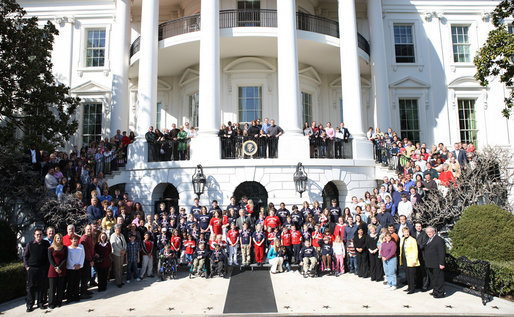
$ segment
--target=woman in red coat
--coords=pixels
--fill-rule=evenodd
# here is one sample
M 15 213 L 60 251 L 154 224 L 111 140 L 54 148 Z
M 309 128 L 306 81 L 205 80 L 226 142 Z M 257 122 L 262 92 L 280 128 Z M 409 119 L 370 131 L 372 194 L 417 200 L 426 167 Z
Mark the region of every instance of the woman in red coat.
M 98 241 L 95 246 L 95 255 L 94 260 L 95 264 L 94 266 L 96 271 L 98 275 L 98 291 L 100 292 L 106 290 L 108 278 L 108 272 L 111 265 L 111 258 L 112 248 L 106 233 L 102 232 L 98 237 Z
M 53 308 L 61 306 L 63 298 L 65 285 L 66 267 L 66 261 L 68 256 L 67 247 L 63 245 L 63 235 L 59 233 L 55 235 L 52 245 L 48 248 L 48 257 L 50 265 L 48 270 L 49 286 L 49 296 L 48 300 L 49 304 L 49 308 L 53 309 Z

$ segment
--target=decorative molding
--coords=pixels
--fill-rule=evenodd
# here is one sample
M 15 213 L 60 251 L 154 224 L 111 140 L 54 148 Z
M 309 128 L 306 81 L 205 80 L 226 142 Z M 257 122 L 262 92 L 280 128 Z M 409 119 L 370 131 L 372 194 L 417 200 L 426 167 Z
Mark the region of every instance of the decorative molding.
M 453 89 L 461 89 L 472 90 L 483 89 L 483 87 L 471 76 L 463 76 L 455 79 L 448 84 L 448 88 Z
M 319 86 L 321 83 L 321 79 L 318 72 L 317 73 L 316 69 L 311 66 L 310 66 L 298 71 L 299 72 L 299 77 L 302 78 L 309 80 L 313 82 L 317 85 Z
M 159 79 L 158 78 L 157 85 L 157 90 L 160 91 L 171 91 L 173 88 L 173 86 L 172 86 L 163 80 Z
M 485 22 L 489 22 L 491 18 L 491 13 L 486 11 L 483 11 L 481 15 L 482 20 Z
M 255 57 L 243 57 L 235 60 L 228 64 L 223 70 L 224 72 L 229 73 L 246 73 L 250 72 L 259 73 L 269 73 L 276 72 L 276 67 L 263 59 Z
M 110 89 L 95 82 L 90 80 L 75 87 L 71 89 L 71 93 L 76 95 L 83 94 L 81 95 L 88 94 L 110 94 L 112 93 L 111 89 Z
M 194 81 L 199 79 L 199 71 L 189 68 L 187 68 L 182 75 L 179 81 L 179 85 L 183 87 L 184 86 Z
M 395 82 L 389 85 L 389 87 L 393 89 L 406 88 L 423 88 L 427 89 L 430 88 L 430 84 L 427 83 L 418 79 L 414 78 L 410 76 L 407 76 L 402 79 Z

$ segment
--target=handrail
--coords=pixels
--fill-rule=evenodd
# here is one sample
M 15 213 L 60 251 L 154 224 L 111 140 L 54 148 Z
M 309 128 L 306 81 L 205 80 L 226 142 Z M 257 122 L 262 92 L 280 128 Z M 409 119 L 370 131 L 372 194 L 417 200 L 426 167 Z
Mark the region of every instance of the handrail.
M 264 9 L 258 10 L 235 10 L 220 10 L 219 23 L 220 29 L 240 27 L 266 27 L 277 28 L 277 11 Z M 330 19 L 301 12 L 297 12 L 296 18 L 297 28 L 299 30 L 323 34 L 339 38 L 339 27 L 338 22 Z M 200 31 L 200 14 L 180 18 L 159 24 L 159 41 L 165 39 L 179 35 L 189 33 Z M 358 47 L 369 55 L 370 53 L 370 46 L 368 41 L 358 32 Z M 130 58 L 140 50 L 140 36 L 132 44 L 130 48 Z

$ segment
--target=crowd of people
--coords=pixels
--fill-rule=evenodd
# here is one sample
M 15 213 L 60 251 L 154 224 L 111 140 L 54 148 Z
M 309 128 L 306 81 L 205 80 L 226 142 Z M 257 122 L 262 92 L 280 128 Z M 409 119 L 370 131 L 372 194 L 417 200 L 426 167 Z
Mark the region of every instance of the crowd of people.
M 125 166 L 127 158 L 127 146 L 135 141 L 135 135 L 132 131 L 128 136 L 125 130 L 122 134 L 119 129 L 114 136 L 110 138 L 106 138 L 98 142 L 94 141 L 80 148 L 76 146 L 68 153 L 61 151 L 57 151 L 50 153 L 38 150 L 33 144 L 28 148 L 26 159 L 31 164 L 32 169 L 40 173 L 44 179 L 44 184 L 49 196 L 53 196 L 60 199 L 65 195 L 72 195 L 82 201 L 86 207 L 91 199 L 91 193 L 94 189 L 101 195 L 108 195 L 109 189 L 107 184 L 104 180 L 104 176 L 121 167 Z
M 397 157 L 398 178 L 385 177 L 379 187 L 365 193 L 362 198 L 352 197 L 352 201 L 343 209 L 335 198 L 327 207 L 317 201 L 288 206 L 283 203 L 257 207 L 247 196 L 238 201 L 232 196 L 229 204 L 223 208 L 214 200 L 210 206 L 201 206 L 197 198 L 190 209 L 183 207 L 178 210 L 163 203 L 155 213 L 144 211 L 142 205 L 129 199 L 128 193 L 121 194 L 120 189 L 111 194 L 107 183 L 96 177 L 83 184 L 81 175 L 98 176 L 82 159 L 68 160 L 65 165 L 73 168 L 64 169 L 63 179 L 74 179 L 74 191 L 70 187 L 62 192 L 84 198 L 84 194 L 90 201 L 84 206 L 89 217 L 82 236 L 77 235 L 74 225 L 69 225 L 66 233 L 47 227 L 45 238 L 41 229 L 34 231 L 34 240 L 25 246 L 24 262 L 27 269 L 27 311 L 32 310 L 36 301 L 38 306 L 54 308 L 64 303 L 92 297 L 91 286 L 98 286 L 98 292 L 105 291 L 112 275 L 114 278 L 114 285 L 121 288 L 125 283 L 137 282 L 158 273 L 164 263 L 185 267 L 194 275 L 225 276 L 228 267 L 269 266 L 272 274 L 289 271 L 297 266 L 305 278 L 327 274 L 338 276 L 350 273 L 382 284 L 393 291 L 405 283 L 409 295 L 421 288 L 422 291 L 431 290 L 435 298 L 444 297 L 445 242 L 432 227 L 423 228 L 416 206 L 425 198 L 427 192 L 444 189 L 457 182 L 463 170 L 471 165 L 474 149 L 472 145 L 455 144 L 452 153 L 443 144 L 427 149 L 424 144 L 414 144 L 408 140 L 400 141 L 396 133 L 381 134 L 380 130 L 368 134 L 370 140 L 377 144 L 377 161 L 382 162 L 383 142 L 391 145 L 387 159 Z M 42 168 L 47 167 L 45 184 L 54 164 L 60 165 L 54 156 Z M 337 133 L 351 137 L 342 124 Z M 316 133 L 319 135 L 319 127 L 314 123 L 309 129 L 318 128 L 318 131 L 306 134 L 310 138 Z
M 310 158 L 334 158 L 339 159 L 344 158 L 348 158 L 344 150 L 348 144 L 351 149 L 351 144 L 349 144 L 351 137 L 349 130 L 345 127 L 343 121 L 334 129 L 332 126 L 331 122 L 327 122 L 325 128 L 322 124 L 318 124 L 314 120 L 310 126 L 308 122 L 304 123 L 303 134 L 309 138 L 310 150 Z
M 278 152 L 278 141 L 280 137 L 284 132 L 282 128 L 276 124 L 274 119 L 265 118 L 263 122 L 259 119 L 254 120 L 250 123 L 246 123 L 242 126 L 236 122 L 230 122 L 222 125 L 218 133 L 221 141 L 222 159 L 245 158 L 277 158 Z M 252 151 L 245 152 L 243 148 L 244 143 L 249 140 L 255 142 L 256 148 L 255 154 L 251 154 Z
M 154 129 L 153 125 L 149 127 L 149 131 L 145 134 L 145 138 L 148 145 L 148 158 L 149 162 L 164 161 L 190 160 L 190 143 L 192 138 L 196 136 L 197 132 L 197 128 L 190 126 L 190 122 L 186 122 L 185 124 L 178 127 L 174 122 L 171 129 L 164 129 L 162 132 L 158 129 Z

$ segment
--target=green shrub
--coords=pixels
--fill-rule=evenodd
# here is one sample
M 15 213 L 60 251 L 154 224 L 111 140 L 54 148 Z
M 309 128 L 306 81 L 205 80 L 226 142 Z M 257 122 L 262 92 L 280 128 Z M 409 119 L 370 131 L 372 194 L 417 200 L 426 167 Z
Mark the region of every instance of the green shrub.
M 14 263 L 5 264 L 0 267 L 0 287 L 3 291 L 0 294 L 0 303 L 25 295 L 25 291 L 26 271 L 22 262 L 12 262 Z
M 514 226 L 514 215 L 506 211 L 495 205 L 481 205 L 479 206 L 471 206 L 465 210 L 453 229 L 449 234 L 452 242 L 452 248 L 451 252 L 455 257 L 465 256 L 469 258 L 501 262 L 510 261 L 514 261 L 514 234 L 511 233 Z
M 490 276 L 489 291 L 492 295 L 501 296 L 505 296 L 507 295 L 514 296 L 514 262 L 491 262 L 491 269 Z
M 16 235 L 9 224 L 5 221 L 0 221 L 0 232 L 3 232 L 0 235 L 0 263 L 6 263 L 14 261 L 17 259 L 17 242 Z

